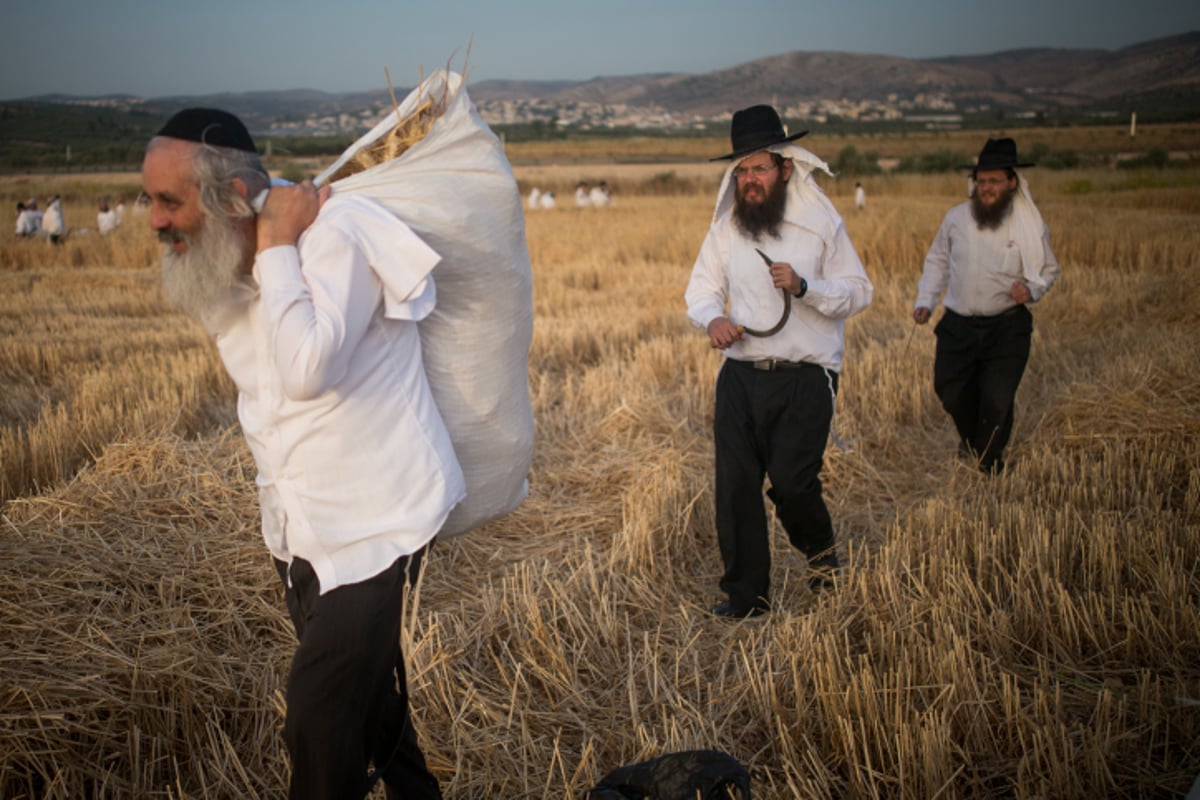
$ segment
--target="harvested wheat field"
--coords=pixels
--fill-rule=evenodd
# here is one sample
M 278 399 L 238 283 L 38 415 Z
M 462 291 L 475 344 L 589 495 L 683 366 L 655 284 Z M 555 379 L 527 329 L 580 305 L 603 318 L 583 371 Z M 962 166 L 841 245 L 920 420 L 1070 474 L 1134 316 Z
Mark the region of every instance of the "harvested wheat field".
M 1035 309 L 1034 351 L 1020 391 L 1009 471 L 991 479 L 956 459 L 953 427 L 932 393 L 933 326 L 915 329 L 909 315 L 924 253 L 945 210 L 963 196 L 963 175 L 873 177 L 866 211 L 853 212 L 852 180 L 825 180 L 876 286 L 874 305 L 848 322 L 846 365 L 823 482 L 848 567 L 835 590 L 813 596 L 781 531 L 774 539 L 773 614 L 737 624 L 709 617 L 720 569 L 712 518 L 710 433 L 713 380 L 720 358 L 685 320 L 681 295 L 710 216 L 720 165 L 697 177 L 669 181 L 661 165 L 615 176 L 590 163 L 587 178 L 608 178 L 617 193 L 614 207 L 528 211 L 536 317 L 529 373 L 538 436 L 528 500 L 509 517 L 435 548 L 405 626 L 414 714 L 424 750 L 448 798 L 577 798 L 611 768 L 695 747 L 725 750 L 751 769 L 755 798 L 1183 797 L 1200 771 L 1200 174 L 1196 170 L 1027 172 L 1064 271 L 1060 283 Z M 112 237 L 74 236 L 57 249 L 0 231 L 0 661 L 0 798 L 281 798 L 287 781 L 281 693 L 293 639 L 274 570 L 258 532 L 252 462 L 237 430 L 231 387 L 206 336 L 159 297 L 156 244 L 135 214 Z M 112 186 L 66 186 L 68 223 L 86 225 L 97 193 L 123 191 L 117 176 Z M 31 189 L 0 183 L 9 207 Z M 560 199 L 580 176 L 561 170 Z

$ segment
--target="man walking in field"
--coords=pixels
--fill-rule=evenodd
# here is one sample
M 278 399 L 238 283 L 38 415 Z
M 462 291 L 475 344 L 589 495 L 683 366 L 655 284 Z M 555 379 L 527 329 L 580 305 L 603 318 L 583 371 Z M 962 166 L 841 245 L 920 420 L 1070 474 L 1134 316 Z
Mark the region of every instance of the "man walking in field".
M 716 528 L 724 569 L 720 584 L 728 599 L 711 609 L 718 616 L 736 618 L 756 616 L 769 609 L 770 547 L 762 493 L 764 477 L 771 479 L 768 494 L 791 543 L 808 557 L 813 589 L 824 587 L 838 565 L 832 521 L 823 498 L 819 474 L 833 415 L 844 346 L 844 320 L 868 307 L 874 291 L 837 212 L 811 175 L 815 169 L 830 170 L 818 157 L 792 143 L 805 133 L 788 135 L 775 109 L 759 104 L 734 113 L 731 129 L 732 152 L 715 160 L 732 161 L 722 183 L 712 223 L 695 262 L 685 296 L 690 321 L 706 331 L 711 345 L 725 352 L 717 382 L 714 414 Z
M 961 167 L 972 171 L 974 190 L 971 199 L 952 208 L 945 217 L 928 252 L 912 316 L 917 324 L 925 324 L 944 291 L 945 312 L 935 328 L 937 340 L 934 368 L 934 390 L 954 423 L 959 437 L 959 454 L 973 459 L 986 474 L 1004 470 L 1003 455 L 1013 427 L 1015 396 L 1031 350 L 1032 316 L 1027 307 L 1041 299 L 1057 280 L 1060 268 L 1050 247 L 1048 230 L 1017 167 L 1034 166 L 1018 162 L 1016 143 L 1010 138 L 988 139 L 975 164 Z
M 143 188 L 150 201 L 150 223 L 164 245 L 163 278 L 166 295 L 207 327 L 238 390 L 238 417 L 256 462 L 264 537 L 284 585 L 287 604 L 299 641 L 287 678 L 285 740 L 292 764 L 290 798 L 363 798 L 381 777 L 389 798 L 440 798 L 438 784 L 425 765 L 407 709 L 406 677 L 400 635 L 405 584 L 416 579 L 423 555 L 449 513 L 464 496 L 463 476 L 424 375 L 417 321 L 432 311 L 435 297 L 430 271 L 439 258 L 389 211 L 362 196 L 330 196 L 308 184 L 272 188 L 257 216 L 250 202 L 271 183 L 249 134 L 236 116 L 199 107 L 178 112 L 150 142 L 143 165 Z

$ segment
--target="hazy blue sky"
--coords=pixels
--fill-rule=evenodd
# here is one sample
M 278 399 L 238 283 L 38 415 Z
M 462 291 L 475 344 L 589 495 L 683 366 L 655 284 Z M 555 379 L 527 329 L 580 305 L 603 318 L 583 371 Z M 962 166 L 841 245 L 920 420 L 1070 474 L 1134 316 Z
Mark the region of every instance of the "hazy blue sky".
M 385 66 L 397 87 L 414 85 L 419 72 L 444 66 L 453 54 L 458 68 L 471 42 L 468 82 L 490 79 L 581 79 L 658 72 L 702 73 L 785 52 L 828 50 L 922 58 L 1036 47 L 1116 49 L 1150 39 L 1200 29 L 1200 4 L 1192 0 L 1015 0 L 981 3 L 968 0 L 667 0 L 520 0 L 500 3 L 483 0 L 206 0 L 184 4 L 178 0 L 22 0 L 5 4 L 0 62 L 0 99 L 13 99 L 47 93 L 89 96 L 112 93 L 153 96 L 307 88 L 338 92 L 386 87 Z

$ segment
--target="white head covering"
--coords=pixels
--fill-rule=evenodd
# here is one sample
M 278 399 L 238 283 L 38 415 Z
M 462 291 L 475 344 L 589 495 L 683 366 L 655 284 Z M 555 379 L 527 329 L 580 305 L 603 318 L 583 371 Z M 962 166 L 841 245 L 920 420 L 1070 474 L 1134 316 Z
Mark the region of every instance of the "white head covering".
M 785 213 L 786 220 L 813 232 L 825 241 L 830 241 L 843 222 L 842 218 L 813 177 L 813 172 L 818 169 L 833 177 L 832 171 L 826 163 L 806 149 L 791 143 L 784 143 L 766 148 L 769 152 L 777 153 L 793 162 L 793 175 L 788 184 L 788 201 Z M 717 196 L 717 201 L 712 219 L 714 223 L 733 208 L 736 194 L 736 182 L 733 177 L 733 171 L 741 159 L 732 162 L 725 172 Z
M 1025 177 L 1015 170 L 1018 176 L 1018 190 L 1013 200 L 1013 225 L 1014 237 L 1021 254 L 1023 275 L 1027 283 L 1042 290 L 1047 289 L 1047 283 L 1041 273 L 1046 257 L 1044 242 L 1045 224 L 1033 200 Z

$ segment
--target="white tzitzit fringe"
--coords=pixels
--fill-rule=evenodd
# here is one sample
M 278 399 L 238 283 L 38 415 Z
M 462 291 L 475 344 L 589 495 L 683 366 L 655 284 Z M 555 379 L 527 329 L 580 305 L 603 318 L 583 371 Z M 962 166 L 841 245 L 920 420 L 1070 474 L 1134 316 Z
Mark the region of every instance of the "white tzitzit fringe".
M 832 413 L 830 428 L 830 435 L 834 443 L 843 454 L 852 452 L 856 441 L 855 439 L 846 440 L 842 439 L 838 432 L 838 417 L 836 399 L 837 394 L 833 382 L 833 376 L 831 371 L 827 368 L 821 367 L 827 379 L 827 383 L 831 397 Z

